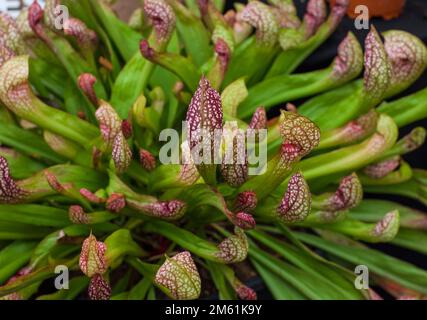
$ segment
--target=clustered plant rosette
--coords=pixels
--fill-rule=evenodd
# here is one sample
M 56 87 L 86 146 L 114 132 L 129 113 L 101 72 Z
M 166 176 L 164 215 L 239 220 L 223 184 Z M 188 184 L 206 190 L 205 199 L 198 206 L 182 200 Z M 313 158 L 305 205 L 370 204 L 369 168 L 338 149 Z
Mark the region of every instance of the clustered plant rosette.
M 399 299 L 424 299 L 427 295 L 427 272 L 368 245 L 383 241 L 427 255 L 427 217 L 424 213 L 393 202 L 364 197 L 364 193 L 401 195 L 427 203 L 427 173 L 406 163 L 403 156 L 423 145 L 427 131 L 422 126 L 399 138 L 399 128 L 427 117 L 427 89 L 393 100 L 423 73 L 427 65 L 427 47 L 414 35 L 393 29 L 380 35 L 373 26 L 362 47 L 351 32 L 344 37 L 329 68 L 296 74 L 294 70 L 332 34 L 347 10 L 348 0 L 337 1 L 329 10 L 325 0 L 309 0 L 304 16 L 299 17 L 291 0 L 249 1 L 223 13 L 224 1 L 145 0 L 127 23 L 120 21 L 106 0 L 46 0 L 44 9 L 35 1 L 14 20 L 5 13 L 0 14 L 0 299 L 74 299 L 81 296 L 96 300 L 215 297 L 222 299 L 256 299 L 257 293 L 245 283 L 256 274 L 275 299 L 381 299 L 373 289 L 359 290 L 354 287 L 354 266 L 362 263 L 370 269 L 371 283 Z M 56 266 L 66 266 L 70 271 L 69 290 L 41 291 L 43 282 L 54 281 Z M 165 144 L 174 144 L 180 151 L 172 163 L 161 162 Z M 162 130 L 174 128 L 179 132 L 177 141 L 168 141 Z M 71 16 L 58 26 L 62 18 L 57 6 L 66 5 Z M 267 119 L 267 111 L 276 105 L 282 108 L 279 116 Z M 266 152 L 265 162 L 252 163 L 261 150 Z M 294 106 L 291 102 L 306 97 L 305 104 Z

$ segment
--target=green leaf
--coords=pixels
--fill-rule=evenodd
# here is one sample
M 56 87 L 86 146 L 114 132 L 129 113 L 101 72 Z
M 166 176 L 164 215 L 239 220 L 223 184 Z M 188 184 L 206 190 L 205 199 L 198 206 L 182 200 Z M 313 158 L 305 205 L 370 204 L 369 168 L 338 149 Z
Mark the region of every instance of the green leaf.
M 92 146 L 91 141 L 99 137 L 99 129 L 95 126 L 88 122 L 83 120 L 76 116 L 55 108 L 49 106 L 37 99 L 33 99 L 33 103 L 38 107 L 40 111 L 33 115 L 29 114 L 26 120 L 32 122 L 41 128 L 78 143 L 87 148 L 91 148 Z
M 328 252 L 355 265 L 366 265 L 371 272 L 396 282 L 406 287 L 422 293 L 427 294 L 427 272 L 409 263 L 387 255 L 377 250 L 361 247 L 348 246 L 344 244 L 334 243 L 326 240 L 319 237 L 303 233 L 295 233 L 296 237 L 304 242 Z
M 108 55 L 112 63 L 113 67 L 113 73 L 115 78 L 120 70 L 120 64 L 117 55 L 109 38 L 103 27 L 99 24 L 90 5 L 89 1 L 62 0 L 61 3 L 69 8 L 71 16 L 75 17 L 85 22 L 88 27 L 96 32 L 98 36 L 104 44 L 108 53 Z
M 350 210 L 348 214 L 350 218 L 356 219 L 367 222 L 376 222 L 382 219 L 385 214 L 394 210 L 398 210 L 400 214 L 400 223 L 401 227 L 418 229 L 418 228 L 422 229 L 425 228 L 425 221 L 427 221 L 427 217 L 425 213 L 405 206 L 395 202 L 385 200 L 371 199 L 365 199 L 355 208 Z
M 220 268 L 218 268 L 218 264 L 214 262 L 207 260 L 205 260 L 206 264 L 216 288 L 218 291 L 220 301 L 221 300 L 229 300 L 236 299 L 236 295 L 234 290 L 229 286 L 227 282 L 224 274 Z
M 80 91 L 73 83 L 71 79 L 68 79 L 65 90 L 64 91 L 64 96 L 65 110 L 69 113 L 74 115 L 78 115 L 79 112 L 84 111 L 85 113 L 89 112 L 93 112 L 93 110 L 83 110 L 82 107 L 84 108 L 86 102 L 84 98 L 79 91 Z
M 1 103 L 0 104 L 0 120 L 2 124 L 15 125 L 15 120 L 10 111 Z
M 186 215 L 191 216 L 191 223 L 196 224 L 204 224 L 209 221 L 217 221 L 223 219 L 226 213 L 224 203 L 224 199 L 221 193 L 214 191 L 209 185 L 203 184 L 196 184 L 189 187 L 183 188 L 182 189 L 176 188 L 167 193 L 168 198 L 180 199 L 186 202 L 188 206 Z
M 182 119 L 185 109 L 181 110 L 178 110 L 179 105 L 174 93 L 173 94 L 173 89 L 177 81 L 179 81 L 179 78 L 171 72 L 159 66 L 156 66 L 150 78 L 150 87 L 153 88 L 160 86 L 167 95 L 167 100 L 162 115 L 162 128 L 168 128 L 172 127 L 175 123 L 177 119 Z M 180 43 L 179 43 L 176 31 L 172 36 L 170 40 L 166 51 L 169 52 L 179 53 L 180 49 Z
M 69 260 L 61 261 L 52 261 L 52 263 L 28 274 L 20 277 L 15 281 L 9 284 L 0 287 L 0 297 L 10 293 L 15 292 L 28 287 L 34 284 L 39 283 L 55 275 L 54 271 L 57 265 L 61 264 L 66 266 L 71 270 L 75 269 L 78 265 L 78 261 L 79 255 L 74 258 Z
M 30 265 L 34 268 L 36 268 L 46 262 L 50 255 L 58 244 L 58 241 L 65 236 L 64 230 L 60 230 L 52 233 L 48 235 L 38 243 L 31 257 Z M 74 247 L 79 248 L 76 244 Z
M 65 162 L 63 158 L 54 152 L 47 144 L 42 137 L 28 130 L 26 130 L 14 125 L 2 123 L 0 127 L 0 142 L 13 148 L 29 156 L 33 156 L 42 158 L 50 161 L 56 163 L 60 163 Z M 27 142 L 31 141 L 31 143 Z
M 355 274 L 349 270 L 337 263 L 329 260 L 317 253 L 312 250 L 298 239 L 294 234 L 287 226 L 282 223 L 279 223 L 278 227 L 283 235 L 293 244 L 308 255 L 324 264 L 329 266 L 329 268 L 335 270 L 339 272 L 344 276 L 345 276 L 352 281 L 356 278 Z M 274 228 L 273 231 L 274 233 Z
M 120 278 L 114 286 L 112 290 L 112 296 L 125 292 L 129 284 L 130 278 L 132 274 L 132 270 L 129 269 L 124 275 L 120 277 Z
M 388 116 L 381 114 L 378 121 L 376 133 L 367 139 L 357 144 L 341 148 L 302 160 L 299 164 L 299 168 L 301 169 L 306 180 L 310 180 L 316 178 L 323 177 L 340 172 L 347 172 L 361 168 L 376 160 L 382 156 L 382 153 L 392 147 L 396 142 L 398 135 L 398 129 L 393 120 Z M 276 190 L 281 196 L 285 186 L 283 182 L 281 187 Z M 375 148 L 371 147 L 375 144 Z
M 149 73 L 153 67 L 152 63 L 143 58 L 139 52 L 136 52 L 120 72 L 113 86 L 111 99 L 110 101 L 111 105 L 115 108 L 119 115 L 122 119 L 127 118 L 129 111 L 136 100 L 143 92 L 147 84 Z
M 323 122 L 318 120 L 323 116 L 329 115 L 330 110 L 334 108 L 342 102 L 340 101 L 347 101 L 348 103 L 349 96 L 354 97 L 353 95 L 357 92 L 361 90 L 363 83 L 361 80 L 356 80 L 337 88 L 318 95 L 308 100 L 304 103 L 298 107 L 298 112 L 307 117 L 318 124 L 322 129 L 323 125 Z
M 182 55 L 170 52 L 155 52 L 150 59 L 154 63 L 156 63 L 177 76 L 186 85 L 188 89 L 192 92 L 196 91 L 201 75 L 196 67 L 189 58 L 182 56 Z
M 321 277 L 300 269 L 277 258 L 256 247 L 256 246 L 251 243 L 249 253 L 251 258 L 252 258 L 288 282 L 310 299 L 320 300 L 325 299 L 343 299 L 342 295 L 336 291 L 336 288 L 332 286 Z
M 277 56 L 272 64 L 270 69 L 265 78 L 273 77 L 277 75 L 290 74 L 308 57 L 328 38 L 333 31 L 325 22 L 319 29 L 314 36 L 294 47 L 288 49 L 283 51 Z M 281 32 L 289 32 L 288 29 L 282 29 Z
M 285 259 L 292 263 L 296 266 L 314 275 L 322 277 L 331 287 L 334 287 L 337 293 L 341 294 L 342 299 L 361 299 L 364 297 L 359 290 L 355 289 L 353 282 L 349 281 L 347 276 L 337 270 L 335 270 L 326 264 L 315 258 L 305 252 L 282 241 L 280 241 L 272 237 L 267 234 L 255 231 L 249 231 L 248 234 L 252 236 L 260 242 L 281 255 Z
M 276 300 L 303 300 L 308 298 L 305 296 L 292 286 L 280 277 L 266 268 L 261 264 L 254 259 L 250 259 L 253 265 L 265 283 L 270 292 Z
M 121 292 L 123 293 L 119 293 L 115 295 L 112 295 L 110 299 L 111 300 L 127 300 L 128 298 L 128 292 Z
M 45 168 L 45 166 L 39 162 L 32 159 L 22 154 L 18 153 L 11 149 L 5 148 L 0 148 L 0 156 L 3 156 L 8 161 L 10 171 L 13 173 L 13 178 L 18 179 L 23 179 L 28 177 Z
M 252 85 L 257 86 L 256 83 L 261 80 L 272 61 L 279 50 L 276 46 L 271 47 L 258 44 L 254 35 L 237 46 L 233 53 L 227 69 L 223 83 L 223 87 L 225 87 L 238 78 L 245 77 L 248 87 Z M 255 60 L 258 63 L 254 63 Z
M 393 101 L 389 102 L 384 102 L 378 107 L 378 111 L 390 115 L 395 121 L 400 128 L 406 125 L 425 118 L 427 117 L 427 88 L 426 88 L 415 93 Z
M 39 82 L 47 91 L 47 95 L 42 93 L 36 84 L 36 89 L 46 98 L 50 98 L 50 93 L 54 94 L 60 98 L 64 97 L 64 93 L 67 87 L 64 88 L 63 83 L 68 77 L 68 75 L 65 70 L 51 63 L 49 63 L 39 58 L 35 59 L 31 58 L 29 65 L 30 69 L 29 73 L 30 81 L 33 85 Z
M 84 102 L 82 106 L 87 118 L 93 122 L 96 120 L 94 116 L 95 108 L 79 88 L 78 81 L 79 76 L 84 73 L 91 73 L 100 80 L 98 71 L 95 67 L 91 65 L 76 51 L 74 49 L 69 42 L 64 39 L 59 37 L 53 38 L 55 52 L 57 55 L 72 81 L 79 94 Z M 97 81 L 94 85 L 94 89 L 98 97 L 102 99 L 106 99 L 106 91 L 101 81 Z
M 140 256 L 144 255 L 144 251 L 140 247 L 132 238 L 130 231 L 126 229 L 119 229 L 106 238 L 104 242 L 106 244 L 107 248 L 105 255 L 107 260 L 113 269 L 121 264 L 123 257 L 127 255 L 136 256 Z
M 33 250 L 37 242 L 23 241 L 14 241 L 0 251 L 0 285 L 2 284 L 17 272 L 21 268 L 26 265 L 30 258 Z
M 100 1 L 96 0 L 90 0 L 90 3 L 96 15 L 101 22 L 103 27 L 108 35 L 123 58 L 127 61 L 131 59 L 138 50 L 139 43 L 142 37 L 139 33 L 135 31 L 124 22 L 120 20 L 108 6 Z
M 156 292 L 154 286 L 152 286 L 149 290 L 147 297 L 147 300 L 151 300 L 152 301 L 157 300 L 156 296 Z
M 71 225 L 65 228 L 64 229 L 65 234 L 71 237 L 79 237 L 88 236 L 91 232 L 91 231 L 95 234 L 111 233 L 117 230 L 119 227 L 118 225 L 111 223 L 99 223 L 101 224 L 89 225 Z
M 277 104 L 287 102 L 315 94 L 334 87 L 334 83 L 330 81 L 328 77 L 331 71 L 328 67 L 327 69 L 294 75 L 288 75 L 278 76 L 259 82 L 248 90 L 248 96 L 239 106 L 237 112 L 239 118 L 247 118 L 251 116 L 258 106 L 264 106 L 267 110 Z
M 63 227 L 71 224 L 66 210 L 61 209 L 50 206 L 39 205 L 35 204 L 16 204 L 14 205 L 0 205 L 0 221 L 6 221 L 12 223 L 16 222 L 19 223 L 24 223 L 30 225 L 52 227 Z
M 0 240 L 19 240 L 38 239 L 42 238 L 51 232 L 52 232 L 52 228 L 42 227 L 26 224 L 13 222 L 0 221 Z
M 134 257 L 127 257 L 125 261 L 129 264 L 142 275 L 145 277 L 152 279 L 154 281 L 155 276 L 160 266 L 155 264 L 151 264 L 143 262 L 138 258 Z
M 425 205 L 427 205 L 427 192 L 425 184 L 417 180 L 417 177 L 419 170 L 415 169 L 414 171 L 414 176 L 409 180 L 402 183 L 390 185 L 382 185 L 378 186 L 372 185 L 364 186 L 364 190 L 367 192 L 379 194 L 390 194 L 402 196 L 410 198 L 419 201 Z
M 406 229 L 401 229 L 397 235 L 392 242 L 392 244 L 422 253 L 427 255 L 427 232 L 423 231 Z
M 216 261 L 220 260 L 215 256 L 218 251 L 217 247 L 212 243 L 204 239 L 197 236 L 191 232 L 187 230 L 166 222 L 158 220 L 154 220 L 147 223 L 143 226 L 145 231 L 150 232 L 159 233 L 168 238 L 187 250 L 195 254 L 207 259 Z
M 143 279 L 133 286 L 133 287 L 129 292 L 127 300 L 144 300 L 149 290 L 153 283 L 152 279 L 148 277 L 143 277 Z
M 203 22 L 178 1 L 170 1 L 169 3 L 175 11 L 177 18 L 176 28 L 180 39 L 183 43 L 187 54 L 197 67 L 200 67 L 210 58 L 212 51 L 210 44 L 210 36 L 206 28 L 204 27 Z

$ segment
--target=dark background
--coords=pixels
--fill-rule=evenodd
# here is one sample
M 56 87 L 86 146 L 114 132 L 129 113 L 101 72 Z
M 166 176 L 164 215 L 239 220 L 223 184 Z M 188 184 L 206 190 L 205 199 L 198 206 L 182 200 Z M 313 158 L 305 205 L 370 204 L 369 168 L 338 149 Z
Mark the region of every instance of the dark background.
M 370 23 L 374 25 L 379 32 L 395 29 L 407 31 L 417 36 L 427 43 L 427 0 L 406 0 L 404 11 L 400 17 L 388 21 L 378 18 L 371 18 Z M 333 35 L 304 62 L 294 73 L 304 72 L 319 69 L 328 66 L 336 55 L 338 45 L 346 35 L 348 31 L 352 31 L 362 44 L 369 30 L 357 30 L 354 26 L 354 21 L 346 16 Z M 396 257 L 414 264 L 424 269 L 427 269 L 427 261 L 426 256 L 409 250 L 385 244 L 376 244 L 371 246 Z M 412 167 L 427 169 L 427 144 L 417 150 L 404 156 L 405 160 L 410 163 Z M 377 198 L 392 200 L 417 209 L 427 212 L 427 207 L 417 201 L 398 196 L 374 195 Z M 394 99 L 413 93 L 427 86 L 427 72 L 425 72 L 410 88 L 393 98 Z M 255 279 L 249 283 L 259 294 L 259 298 L 271 298 L 267 290 L 263 287 L 262 283 L 259 279 Z M 427 128 L 427 118 L 400 129 L 400 136 L 403 136 L 419 125 Z M 293 0 L 297 7 L 299 16 L 302 17 L 305 11 L 307 0 Z M 278 115 L 281 106 L 278 106 L 269 112 L 269 116 L 273 116 Z M 234 1 L 227 1 L 227 9 L 233 8 Z M 376 288 L 381 295 L 386 298 L 390 298 L 386 293 Z M 298 106 L 304 101 L 303 100 L 299 101 L 291 101 Z M 246 1 L 236 1 L 244 3 Z M 368 194 L 367 197 L 373 196 Z

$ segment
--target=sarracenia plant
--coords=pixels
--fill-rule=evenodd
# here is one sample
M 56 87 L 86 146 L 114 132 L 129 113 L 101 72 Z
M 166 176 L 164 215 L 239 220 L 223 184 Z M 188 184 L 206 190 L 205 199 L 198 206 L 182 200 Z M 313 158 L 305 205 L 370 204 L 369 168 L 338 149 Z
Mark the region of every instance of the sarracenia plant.
M 375 199 L 376 194 L 393 194 L 427 203 L 427 173 L 406 163 L 404 155 L 422 146 L 427 134 L 420 126 L 399 138 L 399 128 L 427 117 L 427 89 L 392 100 L 418 79 L 427 66 L 427 49 L 421 40 L 405 31 L 391 30 L 379 34 L 373 26 L 362 46 L 351 32 L 343 38 L 329 67 L 304 73 L 293 73 L 334 31 L 347 11 L 349 0 L 340 0 L 328 7 L 325 0 L 309 0 L 304 15 L 299 17 L 291 0 L 249 1 L 223 13 L 222 1 L 144 0 L 127 23 L 119 19 L 106 0 L 46 0 L 43 9 L 36 0 L 15 19 L 1 12 L 0 23 L 0 299 L 135 299 L 256 299 L 257 293 L 247 285 L 249 278 L 256 274 L 275 299 L 378 299 L 377 287 L 397 298 L 424 299 L 427 295 L 427 272 L 408 262 L 392 257 L 367 243 L 385 242 L 427 255 L 427 217 L 424 213 L 391 201 Z M 69 290 L 46 291 L 46 282 L 53 282 L 58 264 L 70 270 Z M 355 285 L 354 265 L 367 265 L 373 287 L 359 290 Z M 283 106 L 279 116 L 269 120 L 267 110 Z M 65 5 L 70 15 L 64 19 L 57 5 Z M 310 98 L 299 107 L 291 103 L 302 98 Z

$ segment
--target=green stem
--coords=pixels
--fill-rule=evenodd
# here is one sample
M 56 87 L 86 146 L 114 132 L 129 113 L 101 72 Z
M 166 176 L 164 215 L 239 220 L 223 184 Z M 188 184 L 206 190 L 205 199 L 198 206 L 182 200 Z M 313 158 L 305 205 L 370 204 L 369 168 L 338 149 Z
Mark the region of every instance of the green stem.
M 324 229 L 332 231 L 356 238 L 356 239 L 374 243 L 379 242 L 386 242 L 390 240 L 383 240 L 381 235 L 375 235 L 374 231 L 377 225 L 376 223 L 366 223 L 353 219 L 347 218 L 341 221 L 333 223 L 312 223 L 304 222 L 297 224 L 300 226 L 307 227 Z
M 210 41 L 210 36 L 208 31 L 204 26 L 203 22 L 182 4 L 178 1 L 174 0 L 167 0 L 168 4 L 174 9 L 177 17 L 177 22 L 176 26 L 178 34 L 182 40 L 186 51 L 195 63 L 197 67 L 201 67 L 210 57 L 212 51 Z M 196 12 L 199 12 L 198 7 Z
M 135 257 L 127 257 L 125 261 L 130 265 L 142 275 L 149 278 L 153 281 L 159 267 L 159 265 L 146 263 L 140 260 L 139 258 Z
M 264 106 L 267 110 L 277 104 L 290 101 L 318 93 L 334 87 L 340 83 L 337 81 L 331 81 L 329 76 L 333 68 L 327 68 L 325 69 L 306 73 L 291 75 L 282 75 L 270 78 L 256 84 L 248 90 L 248 97 L 238 106 L 238 118 L 247 118 L 251 116 L 258 106 Z
M 342 148 L 323 154 L 300 161 L 300 168 L 302 169 L 304 176 L 307 180 L 329 175 L 334 173 L 354 170 L 362 167 L 378 159 L 382 153 L 392 147 L 397 140 L 398 132 L 396 125 L 390 117 L 381 115 L 378 122 L 377 131 L 374 135 L 358 144 Z
M 151 232 L 159 234 L 175 242 L 180 246 L 193 253 L 201 257 L 215 262 L 222 263 L 223 261 L 217 257 L 218 250 L 216 246 L 212 243 L 201 238 L 200 238 L 189 231 L 180 228 L 170 223 L 165 222 L 161 221 L 151 221 L 144 224 L 143 229 L 147 232 Z
M 390 102 L 384 102 L 378 107 L 378 111 L 387 114 L 393 118 L 398 126 L 402 127 L 414 122 L 421 120 L 427 117 L 427 87 L 415 93 L 394 101 Z
M 225 87 L 235 80 L 241 77 L 245 76 L 247 85 L 253 85 L 262 79 L 265 71 L 280 49 L 277 46 L 267 47 L 257 43 L 255 36 L 253 36 L 240 44 L 235 50 L 228 66 L 226 74 L 222 85 Z M 258 63 L 254 63 L 255 60 Z
M 33 98 L 33 103 L 40 112 L 29 114 L 25 118 L 30 121 L 47 130 L 62 136 L 76 142 L 85 147 L 87 147 L 90 141 L 96 138 L 99 134 L 98 128 L 83 120 L 77 117 L 53 108 L 46 105 L 37 98 Z
M 281 158 L 280 154 L 278 154 L 270 160 L 266 165 L 267 168 L 265 172 L 252 178 L 247 181 L 238 189 L 237 193 L 249 190 L 253 191 L 256 193 L 258 201 L 265 198 L 273 192 L 293 170 L 296 166 L 295 162 L 288 167 L 284 167 L 284 165 L 280 164 Z
M 409 180 L 402 183 L 391 185 L 368 185 L 364 187 L 366 192 L 382 194 L 390 194 L 402 196 L 410 198 L 421 202 L 425 205 L 427 205 L 427 184 L 423 177 L 425 174 L 423 170 L 413 169 L 413 177 Z
M 353 282 L 348 277 L 348 275 L 340 270 L 339 271 L 331 267 L 327 262 L 325 263 L 315 258 L 307 253 L 300 250 L 300 248 L 293 246 L 285 242 L 276 240 L 276 239 L 266 233 L 253 230 L 248 233 L 251 236 L 267 247 L 281 255 L 285 259 L 294 264 L 298 267 L 315 276 L 321 277 L 325 281 L 342 297 L 348 299 L 359 299 L 363 297 L 358 290 L 354 288 Z
M 413 229 L 427 230 L 427 215 L 423 212 L 402 205 L 398 203 L 384 200 L 371 199 L 367 199 L 362 201 L 360 205 L 349 212 L 349 217 L 366 222 L 375 222 L 380 220 L 387 212 L 391 212 L 393 210 L 399 210 L 400 218 L 401 227 Z
M 398 170 L 392 172 L 381 178 L 372 178 L 364 174 L 359 174 L 359 178 L 364 186 L 374 185 L 378 186 L 389 185 L 395 185 L 407 181 L 411 178 L 413 173 L 410 165 L 406 161 L 402 161 Z
M 329 25 L 325 22 L 318 30 L 314 36 L 305 41 L 301 44 L 295 48 L 292 48 L 281 52 L 275 59 L 265 78 L 265 79 L 274 77 L 280 75 L 290 74 L 315 50 L 329 37 L 331 33 L 331 29 Z
M 67 261 L 56 261 L 56 263 L 53 262 L 49 265 L 22 277 L 19 278 L 15 281 L 9 284 L 0 287 L 0 297 L 11 293 L 16 292 L 29 286 L 32 284 L 45 280 L 55 275 L 54 271 L 57 265 L 61 264 L 66 266 L 70 269 L 73 270 L 77 268 L 79 259 L 79 255 Z
M 195 65 L 189 59 L 178 54 L 168 52 L 166 53 L 159 52 L 155 52 L 152 57 L 147 57 L 151 61 L 163 67 L 173 73 L 182 80 L 191 92 L 194 92 L 197 88 L 200 77 L 200 74 L 197 69 Z
M 390 149 L 385 152 L 382 156 L 380 160 L 387 159 L 396 156 L 400 156 L 408 153 L 418 148 L 425 142 L 426 136 L 426 129 L 422 127 L 415 127 L 409 134 L 402 138 Z

